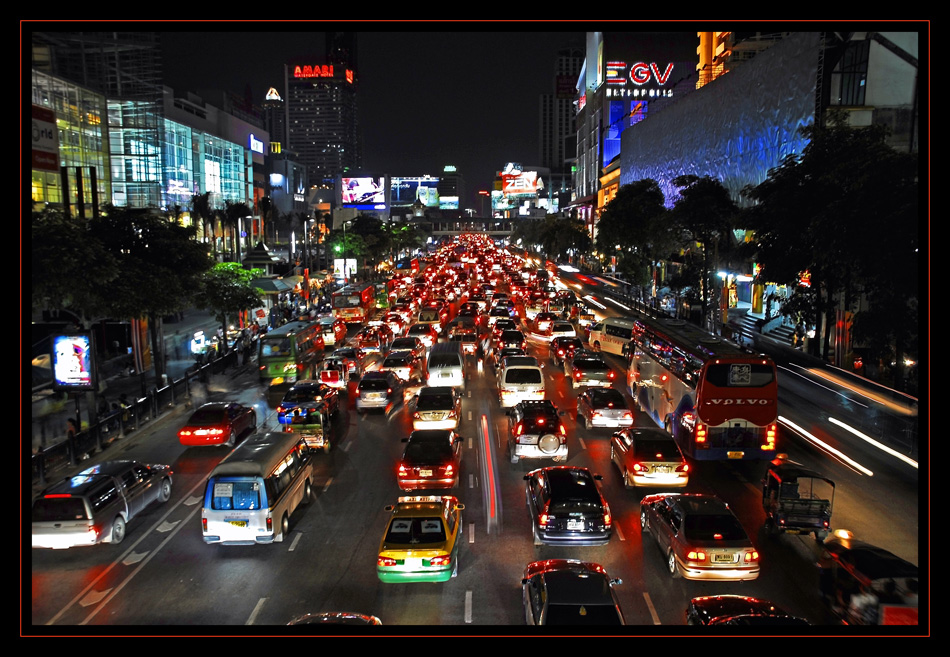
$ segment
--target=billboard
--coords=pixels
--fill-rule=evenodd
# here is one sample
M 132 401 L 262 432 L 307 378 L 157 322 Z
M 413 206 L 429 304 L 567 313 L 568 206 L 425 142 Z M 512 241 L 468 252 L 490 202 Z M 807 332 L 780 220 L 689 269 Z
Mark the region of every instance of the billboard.
M 385 209 L 387 201 L 385 177 L 345 177 L 341 179 L 340 190 L 341 206 L 361 210 Z
M 393 177 L 390 184 L 391 196 L 391 206 L 399 205 L 406 206 L 412 205 L 419 201 L 426 207 L 435 208 L 441 207 L 437 186 L 440 179 L 427 176 L 422 177 Z
M 60 391 L 86 391 L 95 390 L 93 370 L 92 338 L 90 333 L 73 333 L 52 336 L 52 360 L 53 388 Z
M 45 107 L 33 105 L 31 111 L 32 169 L 50 171 L 59 171 L 60 164 L 58 142 L 58 132 L 55 115 L 53 111 Z
M 502 192 L 507 195 L 537 195 L 539 189 L 543 186 L 536 171 L 518 171 L 515 173 L 502 173 Z

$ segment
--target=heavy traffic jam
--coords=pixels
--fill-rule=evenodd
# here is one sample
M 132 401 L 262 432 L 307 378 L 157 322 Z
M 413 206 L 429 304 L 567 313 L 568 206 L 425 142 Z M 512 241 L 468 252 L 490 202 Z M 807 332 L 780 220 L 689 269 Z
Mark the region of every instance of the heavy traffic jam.
M 304 315 L 259 337 L 256 364 L 262 389 L 283 391 L 271 427 L 246 404 L 211 402 L 197 408 L 176 434 L 183 446 L 222 444 L 233 449 L 211 472 L 201 494 L 200 535 L 206 545 L 262 545 L 288 541 L 297 508 L 317 500 L 318 462 L 348 439 L 340 411 L 347 409 L 359 424 L 404 413 L 406 421 L 384 423 L 402 454 L 390 467 L 398 493 L 385 502 L 385 524 L 380 526 L 375 572 L 380 584 L 442 585 L 466 569 L 466 492 L 463 463 L 487 480 L 492 472 L 517 470 L 534 546 L 557 546 L 569 552 L 523 565 L 521 622 L 531 625 L 621 625 L 629 623 L 616 591 L 624 582 L 588 556 L 591 549 L 617 540 L 618 529 L 602 484 L 609 473 L 638 498 L 642 551 L 656 550 L 667 577 L 704 582 L 753 582 L 763 569 L 759 535 L 811 535 L 821 548 L 819 593 L 836 623 L 852 625 L 916 624 L 917 568 L 890 553 L 833 530 L 835 481 L 787 460 L 778 433 L 778 371 L 772 359 L 684 321 L 634 312 L 618 317 L 602 314 L 577 287 L 562 282 L 556 268 L 478 235 L 462 235 L 396 274 L 383 285 L 350 282 L 333 292 L 327 313 Z M 33 547 L 57 548 L 124 540 L 132 513 L 109 511 L 122 519 L 121 527 L 103 516 L 97 495 L 134 503 L 115 467 L 91 468 L 81 485 L 56 484 L 33 504 Z M 681 622 L 688 625 L 785 626 L 815 624 L 772 601 L 732 592 L 683 599 Z M 743 526 L 728 499 L 691 490 L 691 476 L 722 462 L 762 464 L 767 473 L 761 484 L 765 528 Z M 576 426 L 603 437 L 609 455 L 600 472 L 572 463 Z M 146 501 L 168 502 L 172 472 L 140 465 L 155 484 Z M 502 428 L 491 431 L 468 411 L 473 393 L 489 403 Z M 375 609 L 372 614 L 308 616 L 300 622 L 381 622 Z M 561 372 L 571 397 L 551 394 L 550 373 Z M 472 434 L 487 436 L 490 447 L 476 449 Z

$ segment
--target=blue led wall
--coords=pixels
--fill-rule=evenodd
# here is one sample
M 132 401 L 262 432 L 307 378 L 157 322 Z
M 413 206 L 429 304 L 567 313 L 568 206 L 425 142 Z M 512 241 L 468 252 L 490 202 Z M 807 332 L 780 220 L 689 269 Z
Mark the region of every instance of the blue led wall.
M 730 72 L 634 126 L 627 127 L 622 134 L 620 185 L 647 178 L 657 179 L 664 192 L 667 205 L 671 207 L 678 191 L 670 181 L 680 175 L 709 176 L 720 180 L 737 202 L 745 204 L 739 193 L 743 187 L 760 183 L 766 178 L 769 169 L 778 166 L 787 155 L 800 153 L 807 143 L 798 135 L 798 128 L 814 123 L 819 45 L 819 33 L 794 33 Z

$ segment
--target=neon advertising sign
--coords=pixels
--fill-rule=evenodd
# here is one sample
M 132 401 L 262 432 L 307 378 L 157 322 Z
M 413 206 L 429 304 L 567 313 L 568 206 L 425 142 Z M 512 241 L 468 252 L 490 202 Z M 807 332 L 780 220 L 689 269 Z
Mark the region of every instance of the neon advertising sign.
M 669 80 L 674 67 L 674 63 L 668 63 L 663 69 L 654 62 L 637 62 L 630 65 L 623 61 L 609 61 L 606 66 L 606 97 L 655 98 L 672 97 L 672 89 L 659 89 L 655 87 L 663 87 Z M 650 86 L 651 81 L 656 82 Z
M 333 65 L 319 65 L 313 66 L 309 65 L 299 66 L 300 65 L 294 67 L 294 78 L 334 77 Z

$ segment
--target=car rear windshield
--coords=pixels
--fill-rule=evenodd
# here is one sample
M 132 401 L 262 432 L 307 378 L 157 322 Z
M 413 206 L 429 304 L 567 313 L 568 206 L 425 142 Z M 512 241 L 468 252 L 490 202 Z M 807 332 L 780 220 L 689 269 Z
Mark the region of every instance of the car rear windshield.
M 297 390 L 291 389 L 284 396 L 283 401 L 288 402 L 299 402 L 316 401 L 317 399 L 322 397 L 322 390 L 312 388 Z
M 601 604 L 549 604 L 546 619 L 546 625 L 621 625 L 620 618 L 614 605 Z
M 513 368 L 507 370 L 505 374 L 505 383 L 514 384 L 542 384 L 542 379 L 541 370 L 533 368 Z
M 399 517 L 392 520 L 386 536 L 386 543 L 395 544 L 414 544 L 443 543 L 446 539 L 445 531 L 441 518 L 411 518 Z
M 457 367 L 462 365 L 458 356 L 453 354 L 434 354 L 429 357 L 429 368 L 452 367 Z
M 450 410 L 454 408 L 454 402 L 451 394 L 441 394 L 437 395 L 420 395 L 416 406 L 418 410 Z
M 744 530 L 734 516 L 725 514 L 716 515 L 698 514 L 690 514 L 686 516 L 685 523 L 686 536 L 691 540 L 747 540 L 747 536 Z
M 607 371 L 609 368 L 607 364 L 601 360 L 597 359 L 575 359 L 573 362 L 575 366 L 586 371 L 594 371 L 598 372 Z
M 359 389 L 364 390 L 379 391 L 388 389 L 388 381 L 384 379 L 371 379 L 363 378 L 359 384 Z
M 447 439 L 443 440 L 425 440 L 419 441 L 411 440 L 407 445 L 405 453 L 405 459 L 412 463 L 429 463 L 436 462 L 451 458 L 453 454 L 452 448 Z
M 194 412 L 189 422 L 191 424 L 214 424 L 223 422 L 226 419 L 224 410 L 218 408 L 212 409 L 200 409 L 200 408 Z
M 680 460 L 680 453 L 674 440 L 654 439 L 637 439 L 635 443 L 635 455 L 637 459 L 652 460 L 661 461 Z
M 437 310 L 424 310 L 419 313 L 418 317 L 418 321 L 423 322 L 438 322 L 440 319 L 439 314 Z
M 39 498 L 34 503 L 32 511 L 32 522 L 59 522 L 81 520 L 87 519 L 87 515 L 85 505 L 82 499 L 77 497 L 65 497 L 61 498 Z

